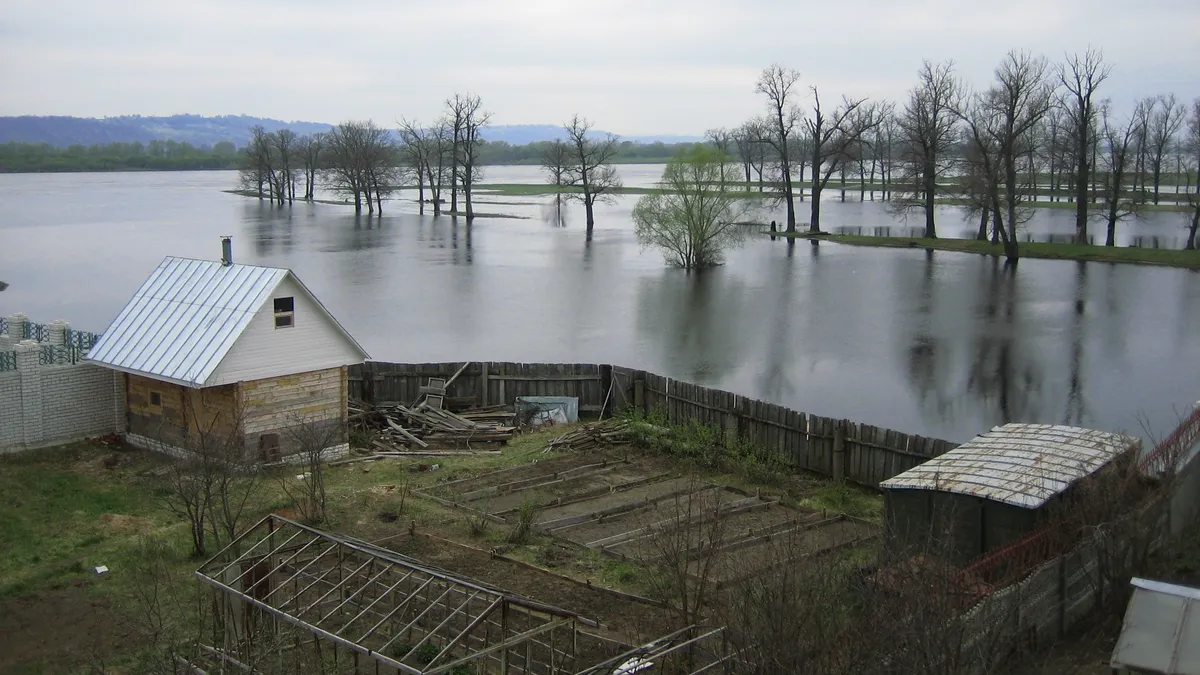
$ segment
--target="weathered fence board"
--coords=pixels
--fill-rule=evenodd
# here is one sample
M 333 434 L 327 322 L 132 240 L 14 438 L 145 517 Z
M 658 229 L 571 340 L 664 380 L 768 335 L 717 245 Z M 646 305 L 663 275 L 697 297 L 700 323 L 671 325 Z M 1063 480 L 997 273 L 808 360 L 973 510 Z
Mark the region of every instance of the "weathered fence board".
M 468 364 L 447 390 L 451 397 L 473 397 L 477 405 L 511 404 L 517 396 L 578 396 L 581 412 L 598 414 L 603 410 L 608 414 L 624 410 L 663 411 L 670 423 L 679 424 L 694 421 L 737 435 L 793 467 L 872 487 L 922 462 L 957 447 L 952 443 L 800 412 L 782 406 L 640 370 L 608 365 L 477 362 Z M 463 368 L 463 362 L 404 364 L 370 362 L 350 368 L 350 397 L 373 401 L 415 402 L 430 377 L 448 378 Z M 835 429 L 845 431 L 840 461 L 835 462 Z

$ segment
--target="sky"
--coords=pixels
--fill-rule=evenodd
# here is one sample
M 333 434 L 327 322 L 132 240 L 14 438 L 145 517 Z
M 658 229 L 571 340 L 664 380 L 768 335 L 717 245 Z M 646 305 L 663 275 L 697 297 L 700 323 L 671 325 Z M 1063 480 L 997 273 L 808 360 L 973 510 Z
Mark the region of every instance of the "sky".
M 1120 111 L 1140 97 L 1172 92 L 1188 102 L 1200 95 L 1200 3 L 1195 0 L 854 0 L 606 0 L 590 3 L 567 0 L 29 0 L 0 0 L 0 115 L 242 114 L 319 123 L 369 118 L 390 127 L 400 117 L 425 121 L 438 115 L 446 98 L 456 92 L 480 94 L 494 124 L 558 124 L 579 112 L 599 128 L 628 135 L 670 134 L 695 135 L 717 126 L 734 126 L 763 111 L 764 103 L 753 89 L 761 69 L 775 62 L 801 71 L 803 87 L 816 86 L 823 100 L 849 95 L 900 100 L 913 84 L 922 60 L 955 60 L 957 72 L 974 87 L 986 87 L 995 67 L 1009 50 L 1023 49 L 1055 61 L 1091 46 L 1102 48 L 1114 71 L 1101 90 Z

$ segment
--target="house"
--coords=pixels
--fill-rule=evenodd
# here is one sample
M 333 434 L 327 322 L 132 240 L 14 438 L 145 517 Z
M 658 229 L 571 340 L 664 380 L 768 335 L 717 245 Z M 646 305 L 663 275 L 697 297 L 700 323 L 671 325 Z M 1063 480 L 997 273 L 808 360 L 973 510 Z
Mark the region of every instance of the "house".
M 1017 540 L 1043 525 L 1051 512 L 1081 482 L 1090 480 L 1120 458 L 1136 458 L 1141 440 L 1109 432 L 1059 425 L 1012 423 L 995 428 L 958 447 L 880 483 L 884 493 L 886 531 L 893 550 L 911 553 L 937 544 L 939 554 L 960 565 Z
M 311 445 L 313 435 L 320 434 L 327 457 L 347 451 L 347 366 L 366 360 L 368 354 L 290 270 L 233 263 L 230 238 L 223 238 L 223 258 L 219 261 L 167 257 L 146 280 L 88 353 L 86 361 L 124 373 L 127 441 L 133 445 L 176 453 L 220 437 L 265 461 L 275 461 Z M 304 429 L 307 440 L 295 430 Z
M 1114 647 L 1110 665 L 1114 673 L 1130 673 L 1162 675 L 1200 675 L 1200 589 L 1137 578 L 1132 578 L 1131 583 L 1134 588 L 1123 621 L 1122 629 Z

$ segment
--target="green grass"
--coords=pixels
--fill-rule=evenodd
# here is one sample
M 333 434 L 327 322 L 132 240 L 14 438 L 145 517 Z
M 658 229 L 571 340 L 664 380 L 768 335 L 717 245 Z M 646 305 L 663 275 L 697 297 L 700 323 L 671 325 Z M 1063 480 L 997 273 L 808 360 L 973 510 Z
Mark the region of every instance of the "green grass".
M 883 502 L 881 495 L 844 483 L 829 483 L 819 488 L 812 496 L 801 500 L 800 504 L 807 508 L 833 514 L 842 514 L 878 522 L 882 518 Z
M 1110 247 L 1080 244 L 1069 244 L 1034 242 L 1020 242 L 1019 247 L 1020 258 L 1029 258 L 1094 261 L 1157 265 L 1196 269 L 1200 269 L 1200 251 L 1122 247 Z M 858 235 L 812 234 L 804 231 L 792 234 L 777 232 L 773 236 L 817 239 L 851 245 L 905 248 L 920 248 L 1004 256 L 1003 245 L 971 239 L 932 239 L 913 237 L 881 237 Z
M 107 565 L 117 577 L 135 558 L 140 534 L 158 533 L 166 537 L 182 539 L 186 533 L 163 510 L 155 487 L 137 476 L 137 471 L 124 467 L 110 471 L 100 465 L 101 457 L 83 445 L 19 455 L 0 460 L 0 599 L 40 587 L 61 584 L 73 578 L 94 578 L 94 566 Z M 63 472 L 62 465 L 73 464 L 73 470 Z

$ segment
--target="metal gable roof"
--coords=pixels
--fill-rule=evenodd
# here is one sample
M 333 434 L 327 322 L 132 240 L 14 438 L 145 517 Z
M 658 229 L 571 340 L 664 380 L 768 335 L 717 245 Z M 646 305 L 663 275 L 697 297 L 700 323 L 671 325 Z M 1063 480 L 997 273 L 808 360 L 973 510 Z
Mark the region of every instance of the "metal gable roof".
M 285 269 L 236 264 L 222 266 L 221 262 L 167 257 L 142 285 L 87 355 L 88 361 L 122 370 L 195 387 L 203 386 L 271 292 L 290 272 Z
M 1013 423 L 997 427 L 949 452 L 925 462 L 879 484 L 883 489 L 925 489 L 976 496 L 1025 508 L 1037 508 L 1081 478 L 1094 472 L 1124 452 L 1135 449 L 1139 443 L 1137 439 L 1113 433 L 1069 426 Z

